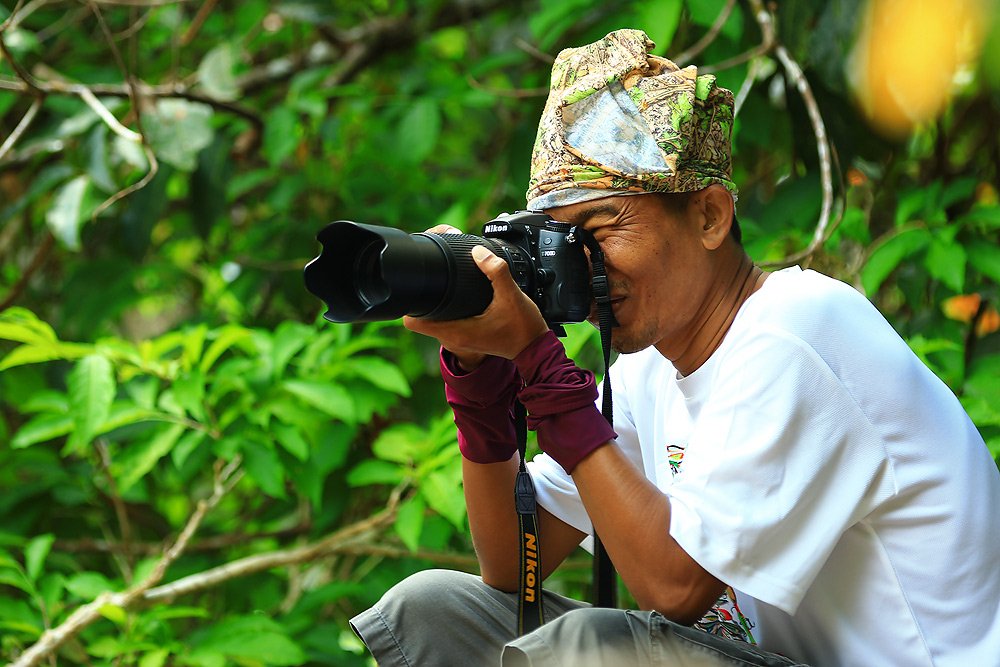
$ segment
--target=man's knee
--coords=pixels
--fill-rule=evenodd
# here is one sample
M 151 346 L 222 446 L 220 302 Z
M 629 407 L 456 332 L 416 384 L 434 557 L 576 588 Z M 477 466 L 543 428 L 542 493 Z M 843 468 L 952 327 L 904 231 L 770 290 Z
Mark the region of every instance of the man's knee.
M 512 638 L 517 598 L 488 587 L 478 576 L 444 570 L 427 570 L 410 576 L 387 591 L 376 605 L 352 619 L 350 623 L 381 665 L 439 664 L 496 664 L 502 644 Z
M 424 570 L 411 575 L 386 591 L 376 606 L 384 613 L 391 614 L 404 613 L 408 616 L 435 617 L 446 615 L 456 607 L 461 605 L 462 598 L 468 595 L 469 588 L 483 585 L 478 578 L 465 573 L 446 570 Z

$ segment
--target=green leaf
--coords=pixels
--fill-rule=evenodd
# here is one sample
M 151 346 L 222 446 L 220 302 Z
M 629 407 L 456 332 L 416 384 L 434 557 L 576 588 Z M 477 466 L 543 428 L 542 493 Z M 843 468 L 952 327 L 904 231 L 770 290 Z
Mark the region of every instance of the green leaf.
M 315 331 L 310 327 L 297 322 L 284 322 L 277 327 L 274 335 L 271 353 L 272 357 L 272 373 L 275 378 L 279 377 L 283 374 L 288 363 L 315 335 Z
M 200 85 L 208 96 L 219 101 L 227 102 L 237 100 L 241 93 L 234 72 L 236 62 L 235 47 L 229 43 L 223 43 L 212 48 L 205 56 L 199 66 L 197 74 Z
M 12 449 L 22 449 L 43 442 L 69 434 L 73 429 L 75 420 L 68 414 L 43 414 L 33 418 L 21 427 L 10 442 Z
M 143 119 L 146 136 L 156 156 L 164 162 L 186 172 L 194 171 L 197 164 L 197 156 L 200 151 L 211 143 L 214 133 L 212 126 L 212 109 L 209 105 L 176 98 L 162 98 L 157 101 L 154 111 L 144 114 Z
M 69 406 L 68 397 L 63 393 L 45 390 L 33 393 L 24 400 L 19 406 L 19 410 L 25 413 L 38 413 L 43 412 L 65 414 L 69 412 Z
M 367 380 L 377 387 L 407 397 L 411 395 L 410 386 L 402 372 L 397 366 L 382 358 L 370 356 L 357 356 L 346 361 L 346 365 L 351 371 Z
M 464 496 L 461 486 L 460 471 L 457 475 L 447 471 L 434 471 L 421 480 L 420 491 L 430 507 L 445 518 L 459 530 L 463 530 L 466 516 L 466 510 Z
M 217 332 L 217 336 L 210 345 L 201 360 L 200 364 L 200 368 L 202 372 L 207 374 L 219 357 L 227 350 L 235 345 L 245 345 L 252 336 L 251 330 L 236 326 L 226 326 Z
M 404 474 L 403 468 L 398 465 L 385 461 L 369 459 L 361 462 L 350 471 L 347 476 L 347 482 L 349 486 L 356 487 L 379 484 L 395 485 L 402 481 Z
M 170 452 L 172 461 L 177 468 L 182 468 L 190 455 L 194 453 L 197 449 L 207 438 L 207 434 L 201 431 L 189 431 L 183 435 Z
M 55 535 L 51 534 L 44 534 L 36 537 L 29 541 L 25 548 L 25 568 L 28 578 L 33 582 L 37 582 L 46 558 L 55 539 Z
M 634 27 L 644 30 L 656 46 L 653 53 L 660 55 L 666 55 L 669 51 L 675 32 L 679 24 L 684 3 L 683 0 L 648 0 L 637 5 L 634 10 L 636 21 Z
M 278 443 L 287 451 L 300 461 L 306 461 L 309 457 L 309 446 L 299 429 L 292 426 L 281 424 L 274 424 L 271 429 L 274 436 Z
M 190 328 L 184 332 L 183 343 L 184 354 L 182 360 L 185 369 L 191 369 L 198 361 L 201 357 L 208 331 L 207 327 L 203 325 Z
M 101 435 L 125 426 L 146 421 L 170 421 L 174 418 L 170 415 L 125 400 L 113 402 L 108 419 L 97 429 L 95 435 Z
M 169 649 L 158 649 L 144 654 L 140 659 L 138 663 L 139 667 L 163 667 L 166 663 L 166 661 L 170 654 Z
M 18 589 L 30 595 L 35 595 L 36 593 L 31 581 L 27 577 L 25 573 L 20 570 L 0 570 L 0 584 L 7 585 Z
M 411 552 L 416 552 L 419 547 L 419 542 L 423 527 L 426 504 L 418 494 L 400 505 L 394 527 L 396 533 Z
M 296 380 L 292 379 L 281 383 L 285 390 L 301 399 L 308 404 L 322 411 L 328 415 L 346 422 L 352 422 L 355 414 L 353 401 L 347 391 L 341 386 L 327 382 L 311 380 Z
M 244 454 L 244 465 L 249 475 L 265 493 L 273 497 L 282 498 L 286 497 L 285 486 L 285 471 L 277 454 L 271 445 L 253 440 L 248 440 L 242 443 L 241 448 Z
M 200 369 L 195 369 L 190 372 L 182 375 L 175 380 L 172 386 L 173 395 L 178 404 L 183 408 L 194 418 L 201 421 L 206 419 L 204 402 L 205 396 L 205 377 Z
M 116 388 L 113 367 L 110 361 L 102 355 L 90 355 L 80 360 L 69 375 L 67 382 L 70 400 L 70 412 L 74 422 L 74 429 L 67 443 L 67 451 L 79 453 L 87 447 L 101 426 L 108 419 Z
M 994 205 L 974 205 L 966 215 L 961 217 L 957 222 L 962 223 L 979 223 L 975 226 L 982 228 L 985 232 L 1000 229 L 1000 206 Z
M 1000 354 L 993 354 L 977 359 L 974 364 L 964 387 L 964 393 L 969 396 L 976 397 L 981 397 L 1000 408 Z
M 16 348 L 0 362 L 0 370 L 4 370 L 18 366 L 57 360 L 71 360 L 81 358 L 93 353 L 94 347 L 90 345 L 71 343 L 58 342 L 36 345 L 23 345 Z
M 924 263 L 930 274 L 957 293 L 964 292 L 966 261 L 966 252 L 960 244 L 953 242 L 946 242 L 934 237 L 930 243 Z
M 53 329 L 49 324 L 37 318 L 35 314 L 25 308 L 12 308 L 0 314 L 0 338 L 20 342 L 34 344 L 42 344 L 57 343 L 57 338 Z
M 127 614 L 124 608 L 120 606 L 112 604 L 104 604 L 98 610 L 100 615 L 120 626 L 124 626 L 127 621 Z
M 288 107 L 278 106 L 266 117 L 263 140 L 263 154 L 272 166 L 278 166 L 293 153 L 301 138 L 301 130 L 296 113 Z
M 84 174 L 73 179 L 61 187 L 56 193 L 52 205 L 46 213 L 46 222 L 54 237 L 68 249 L 74 251 L 80 250 L 80 229 L 85 219 L 83 207 L 90 181 L 89 177 Z
M 124 493 L 152 470 L 160 459 L 171 451 L 185 430 L 184 426 L 177 424 L 173 424 L 161 430 L 148 441 L 131 446 L 119 460 L 113 465 L 113 469 L 117 474 L 120 493 Z
M 306 656 L 296 643 L 289 638 L 280 624 L 262 616 L 231 617 L 211 627 L 200 630 L 193 635 L 190 642 L 195 654 L 206 653 L 222 654 L 231 658 L 240 658 L 279 667 L 305 664 Z
M 409 463 L 420 459 L 427 449 L 428 439 L 426 431 L 412 424 L 402 423 L 393 425 L 382 431 L 372 445 L 372 450 L 379 459 L 400 463 Z
M 72 576 L 65 581 L 65 586 L 68 591 L 75 596 L 84 600 L 91 601 L 95 599 L 101 593 L 114 590 L 112 583 L 102 574 L 95 572 L 82 572 Z
M 418 98 L 409 107 L 400 122 L 397 133 L 398 158 L 404 161 L 412 163 L 419 163 L 429 156 L 436 146 L 440 132 L 441 122 L 440 114 L 437 103 L 433 99 L 425 98 Z
M 900 227 L 923 214 L 928 201 L 929 191 L 923 188 L 917 188 L 905 191 L 900 195 L 895 212 L 895 226 Z
M 532 34 L 539 42 L 537 46 L 544 51 L 548 49 L 563 36 L 566 31 L 579 23 L 580 16 L 599 3 L 595 0 L 543 0 L 537 10 L 528 13 L 528 24 Z
M 976 271 L 992 280 L 996 285 L 1000 285 L 1000 247 L 985 243 L 975 243 L 965 247 L 967 254 L 969 263 Z
M 865 292 L 869 296 L 874 295 L 884 281 L 900 263 L 905 258 L 923 249 L 931 240 L 931 236 L 928 230 L 922 227 L 912 227 L 901 230 L 875 245 L 861 272 L 861 279 Z
M 106 124 L 100 122 L 88 136 L 86 140 L 87 164 L 87 173 L 94 185 L 104 192 L 109 194 L 114 192 L 118 189 L 109 167 L 107 138 L 109 130 Z

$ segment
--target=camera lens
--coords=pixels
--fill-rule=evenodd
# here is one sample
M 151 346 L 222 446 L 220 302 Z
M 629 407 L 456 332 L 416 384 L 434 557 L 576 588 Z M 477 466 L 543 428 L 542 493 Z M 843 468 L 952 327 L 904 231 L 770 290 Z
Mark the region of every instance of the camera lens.
M 339 221 L 326 226 L 318 236 L 324 250 L 305 267 L 305 281 L 308 289 L 327 303 L 328 310 L 323 317 L 334 322 L 376 321 L 389 320 L 409 315 L 438 320 L 460 319 L 482 313 L 492 300 L 492 287 L 471 256 L 471 248 L 478 244 L 491 248 L 495 245 L 488 239 L 466 234 L 411 234 L 392 228 Z
M 390 297 L 390 291 L 381 274 L 380 256 L 382 248 L 373 243 L 362 249 L 355 264 L 354 278 L 357 295 L 366 306 L 372 307 L 384 302 Z

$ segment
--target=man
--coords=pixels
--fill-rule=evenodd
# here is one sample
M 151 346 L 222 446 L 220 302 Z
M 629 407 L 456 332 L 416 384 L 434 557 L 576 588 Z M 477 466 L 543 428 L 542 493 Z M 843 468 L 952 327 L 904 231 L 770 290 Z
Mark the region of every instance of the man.
M 613 346 L 623 354 L 611 369 L 616 436 L 596 409 L 593 377 L 570 362 L 533 303 L 513 284 L 505 263 L 481 247 L 472 254 L 493 285 L 494 299 L 483 315 L 454 323 L 406 319 L 406 327 L 440 339 L 446 390 L 458 424 L 467 507 L 482 578 L 443 572 L 420 573 L 393 588 L 375 607 L 351 621 L 381 665 L 670 665 L 997 665 L 1000 642 L 1000 476 L 977 431 L 952 393 L 926 369 L 865 298 L 844 284 L 798 267 L 765 275 L 739 245 L 730 168 L 731 94 L 708 77 L 648 54 L 651 44 L 642 31 L 624 30 L 558 56 L 532 160 L 528 207 L 591 230 L 605 254 L 615 318 Z M 623 581 L 643 611 L 599 609 L 546 593 L 547 625 L 518 639 L 513 637 L 518 579 L 518 523 L 510 498 L 518 463 L 510 414 L 515 395 L 525 405 L 543 453 L 529 465 L 540 503 L 541 574 L 548 575 L 593 529 L 600 535 Z

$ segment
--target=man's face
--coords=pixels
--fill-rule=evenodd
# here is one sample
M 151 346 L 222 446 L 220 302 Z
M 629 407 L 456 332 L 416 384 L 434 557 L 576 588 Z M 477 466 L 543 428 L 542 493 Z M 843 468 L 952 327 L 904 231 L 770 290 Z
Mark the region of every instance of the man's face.
M 666 350 L 682 346 L 692 332 L 699 308 L 705 299 L 707 281 L 699 279 L 707 274 L 706 253 L 696 226 L 686 212 L 671 212 L 653 195 L 610 196 L 609 197 L 550 209 L 545 212 L 556 220 L 580 225 L 593 233 L 604 252 L 614 314 L 620 325 L 613 330 L 612 343 L 617 352 L 632 353 L 654 344 L 669 357 Z M 590 321 L 596 324 L 596 311 L 592 311 Z

